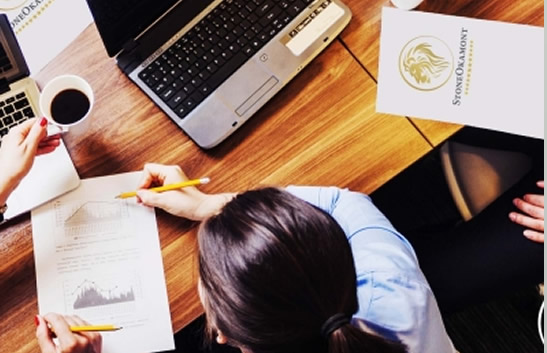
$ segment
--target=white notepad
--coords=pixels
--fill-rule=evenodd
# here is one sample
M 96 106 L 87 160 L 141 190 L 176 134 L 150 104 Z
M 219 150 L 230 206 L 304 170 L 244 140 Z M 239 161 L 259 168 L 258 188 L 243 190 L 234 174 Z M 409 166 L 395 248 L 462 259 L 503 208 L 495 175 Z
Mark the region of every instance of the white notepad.
M 8 209 L 5 215 L 5 219 L 10 219 L 18 215 L 28 211 L 50 200 L 76 188 L 80 184 L 80 179 L 66 148 L 61 139 L 61 144 L 54 152 L 36 157 L 31 169 L 7 200 Z
M 136 172 L 82 180 L 78 188 L 32 211 L 32 229 L 37 281 L 39 314 L 51 312 L 76 315 L 93 324 L 112 324 L 124 328 L 114 332 L 103 332 L 103 353 L 151 352 L 175 349 L 161 251 L 154 209 L 136 203 L 135 199 L 122 200 L 113 198 L 120 192 L 135 189 L 142 173 Z
M 544 138 L 544 29 L 539 27 L 412 11 L 406 11 L 385 7 L 382 13 L 377 102 L 375 107 L 378 112 L 444 121 L 491 129 L 539 138 Z

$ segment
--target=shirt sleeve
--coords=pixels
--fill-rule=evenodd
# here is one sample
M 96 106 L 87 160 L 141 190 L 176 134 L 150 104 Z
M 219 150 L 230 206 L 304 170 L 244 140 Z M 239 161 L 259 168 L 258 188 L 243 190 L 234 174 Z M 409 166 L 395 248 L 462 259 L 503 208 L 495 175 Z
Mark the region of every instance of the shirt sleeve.
M 389 261 L 383 264 L 388 268 L 392 268 L 395 264 L 399 268 L 418 267 L 417 259 L 412 247 L 406 238 L 396 231 L 389 221 L 374 205 L 370 197 L 364 194 L 334 187 L 294 186 L 289 186 L 287 190 L 296 196 L 312 204 L 330 214 L 338 223 L 345 233 L 353 250 L 365 246 L 371 253 L 376 254 L 374 261 L 380 260 L 388 255 Z M 377 264 L 374 268 L 383 265 Z
M 354 317 L 360 323 L 366 322 L 366 326 L 387 338 L 398 339 L 408 346 L 409 353 L 442 353 L 455 351 L 450 339 L 447 334 L 434 296 L 419 266 L 415 252 L 408 240 L 395 229 L 389 221 L 375 206 L 367 195 L 333 187 L 289 186 L 287 191 L 329 213 L 339 224 L 345 232 L 351 247 L 356 267 L 359 308 Z

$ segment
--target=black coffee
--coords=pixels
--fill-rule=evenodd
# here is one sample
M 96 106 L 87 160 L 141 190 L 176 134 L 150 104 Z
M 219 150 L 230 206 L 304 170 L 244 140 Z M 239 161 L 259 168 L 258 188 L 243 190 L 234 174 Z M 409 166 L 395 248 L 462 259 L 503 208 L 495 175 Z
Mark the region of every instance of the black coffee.
M 51 105 L 51 114 L 53 119 L 60 124 L 66 124 L 66 125 L 74 123 L 82 119 L 87 113 L 90 107 L 90 102 L 87 96 L 82 92 L 76 89 L 69 89 L 59 92 L 53 99 Z

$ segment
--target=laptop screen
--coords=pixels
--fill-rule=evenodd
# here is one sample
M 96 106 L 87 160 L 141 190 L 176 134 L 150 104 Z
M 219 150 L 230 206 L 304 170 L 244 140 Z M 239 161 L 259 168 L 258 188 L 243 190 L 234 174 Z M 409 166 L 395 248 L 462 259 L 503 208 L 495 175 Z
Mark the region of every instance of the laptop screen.
M 12 29 L 7 16 L 3 12 L 0 16 L 0 81 L 4 81 L 3 85 L 6 83 L 11 83 L 17 80 L 25 77 L 29 75 L 28 67 L 27 66 L 22 53 Z M 0 87 L 2 90 L 6 87 Z
M 120 52 L 128 41 L 138 36 L 165 13 L 176 7 L 177 13 L 188 14 L 193 14 L 198 13 L 213 1 L 211 0 L 164 0 L 160 1 L 154 0 L 87 0 L 88 5 L 94 18 L 97 27 L 109 56 L 114 56 Z M 177 24 L 179 30 L 190 20 L 183 17 Z

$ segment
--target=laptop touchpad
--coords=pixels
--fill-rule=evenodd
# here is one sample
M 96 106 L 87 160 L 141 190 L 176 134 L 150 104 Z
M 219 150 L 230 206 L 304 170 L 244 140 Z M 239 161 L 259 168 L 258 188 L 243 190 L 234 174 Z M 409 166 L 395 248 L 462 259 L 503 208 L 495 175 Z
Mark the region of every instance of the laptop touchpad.
M 236 109 L 236 113 L 240 116 L 243 116 L 249 109 L 253 107 L 256 102 L 257 102 L 269 92 L 279 81 L 275 76 L 270 76 L 270 78 L 265 82 L 245 101 Z
M 267 96 L 268 92 L 279 83 L 278 79 L 253 60 L 251 60 L 238 70 L 229 80 L 224 83 L 219 92 L 227 104 L 232 107 L 238 116 L 242 116 L 264 97 Z

